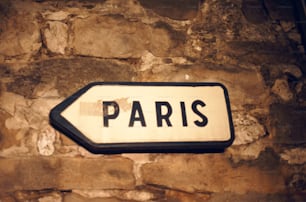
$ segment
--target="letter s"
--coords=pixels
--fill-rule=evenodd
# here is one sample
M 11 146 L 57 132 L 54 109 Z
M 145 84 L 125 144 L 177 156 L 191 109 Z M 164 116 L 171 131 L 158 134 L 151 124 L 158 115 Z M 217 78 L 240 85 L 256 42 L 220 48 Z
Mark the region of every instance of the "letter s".
M 200 126 L 198 127 L 203 127 L 207 125 L 208 121 L 207 117 L 200 112 L 197 108 L 198 104 L 199 105 L 203 107 L 207 105 L 202 101 L 200 100 L 195 100 L 192 104 L 192 108 L 193 112 L 199 116 L 202 120 L 198 120 L 194 121 L 195 125 Z

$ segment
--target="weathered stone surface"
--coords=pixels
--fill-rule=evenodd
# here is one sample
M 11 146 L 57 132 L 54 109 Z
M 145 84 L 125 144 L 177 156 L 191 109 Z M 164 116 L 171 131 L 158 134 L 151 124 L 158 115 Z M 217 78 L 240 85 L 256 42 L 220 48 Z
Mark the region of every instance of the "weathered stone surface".
M 74 34 L 72 41 L 72 46 L 74 54 L 84 55 L 107 58 L 115 58 L 136 57 L 140 57 L 146 46 L 150 44 L 146 31 L 149 27 L 133 22 L 129 22 L 125 20 L 121 17 L 113 18 L 115 17 L 102 17 L 104 18 L 96 16 L 85 19 L 81 19 L 75 20 L 72 27 Z M 142 31 L 135 31 L 140 30 Z
M 234 163 L 237 163 L 241 161 L 249 161 L 257 159 L 262 151 L 263 151 L 268 147 L 270 146 L 271 148 L 271 144 L 269 141 L 265 140 L 259 140 L 255 142 L 254 143 L 245 145 L 237 146 L 232 146 L 227 149 L 226 152 L 227 153 L 230 155 L 231 159 Z
M 77 194 L 73 193 L 69 194 L 66 194 L 64 197 L 64 198 L 63 202 L 88 202 L 86 201 L 91 202 L 122 202 L 124 201 L 114 198 L 89 198 L 83 197 Z
M 43 129 L 42 133 L 40 133 L 38 138 L 37 145 L 39 153 L 44 156 L 49 156 L 53 154 L 55 150 L 54 144 L 56 137 L 56 133 L 54 129 L 49 126 Z
M 29 56 L 37 53 L 37 52 L 41 46 L 41 42 L 40 35 L 39 26 L 37 22 L 33 16 L 29 15 L 17 15 L 8 21 L 4 28 L 0 29 L 5 31 L 0 32 L 0 44 L 1 42 L 0 51 L 0 55 L 7 56 L 20 56 L 27 55 Z
M 294 149 L 289 149 L 284 151 L 284 152 L 280 154 L 281 158 L 286 161 L 290 164 L 302 164 L 306 163 L 306 149 L 304 148 L 292 148 Z
M 137 58 L 141 57 L 145 50 L 151 51 L 154 55 L 161 56 L 173 53 L 178 54 L 173 49 L 177 44 L 173 42 L 171 34 L 172 30 L 167 29 L 168 27 L 157 25 L 152 27 L 139 22 L 132 22 L 125 19 L 121 16 L 92 16 L 85 19 L 78 19 L 73 22 L 72 29 L 74 34 L 71 38 L 71 45 L 74 54 L 106 58 Z M 182 43 L 182 41 L 178 41 L 178 43 Z
M 61 22 L 53 21 L 49 21 L 46 26 L 47 27 L 44 31 L 44 40 L 45 44 L 49 51 L 50 51 L 53 53 L 65 54 L 65 50 L 67 46 L 68 42 L 68 26 L 65 24 Z
M 30 157 L 28 158 L 24 158 L 0 159 L 0 190 L 8 192 L 18 190 L 40 190 L 54 188 L 66 190 L 77 189 L 127 189 L 131 189 L 134 187 L 133 166 L 131 161 L 127 159 L 117 157 L 109 158 L 90 159 L 76 158 L 44 158 Z
M 131 81 L 135 74 L 133 66 L 126 62 L 110 61 L 100 59 L 86 58 L 74 58 L 72 59 L 58 59 L 46 60 L 30 64 L 28 68 L 19 71 L 11 76 L 16 76 L 13 81 L 6 84 L 8 91 L 21 95 L 27 98 L 32 98 L 37 96 L 37 87 L 43 83 L 48 84 L 52 84 L 53 88 L 57 89 L 57 93 L 61 96 L 66 97 L 75 92 L 82 87 L 91 82 L 100 81 Z M 44 89 L 47 91 L 48 87 Z
M 21 107 L 27 107 L 27 103 L 25 98 L 23 96 L 16 94 L 8 92 L 3 92 L 0 97 L 0 105 L 1 109 L 10 114 L 10 115 L 14 115 L 18 106 Z
M 293 95 L 294 96 L 289 87 L 288 83 L 286 79 L 277 79 L 274 84 L 272 88 L 272 92 L 280 97 L 282 100 L 287 102 L 293 99 Z
M 233 113 L 233 122 L 235 130 L 235 139 L 233 144 L 235 145 L 239 145 L 248 144 L 253 142 L 264 136 L 266 133 L 264 127 L 260 124 L 256 118 L 250 115 L 241 113 Z
M 0 200 L 4 202 L 15 202 L 15 200 L 12 196 L 8 195 L 3 195 L 5 196 L 1 195 L 0 196 Z
M 281 71 L 282 73 L 289 74 L 295 77 L 296 78 L 300 78 L 304 75 L 303 74 L 300 68 L 297 66 L 293 64 L 279 64 L 278 67 Z
M 208 194 L 203 193 L 203 194 L 188 193 L 175 190 L 166 190 L 165 195 L 166 196 L 162 199 L 156 200 L 157 201 L 165 201 L 188 202 L 200 202 L 207 201 L 210 197 L 210 195 Z
M 305 122 L 306 117 L 306 113 L 305 109 L 286 105 L 280 104 L 273 104 L 270 109 L 270 130 L 275 142 L 283 144 L 291 144 L 295 145 L 298 144 L 302 144 L 306 142 L 306 132 L 304 129 Z
M 269 172 L 260 170 L 254 167 L 246 166 L 240 166 L 233 168 L 228 161 L 223 155 L 217 154 L 212 155 L 207 154 L 205 155 L 167 155 L 161 156 L 159 160 L 153 163 L 145 164 L 142 168 L 143 178 L 144 184 L 151 184 L 159 186 L 165 186 L 171 189 L 177 189 L 189 192 L 232 192 L 242 194 L 249 192 L 272 193 L 281 192 L 285 187 L 284 180 L 278 171 L 274 169 L 269 170 Z M 218 177 L 220 174 L 227 177 Z
M 60 11 L 52 12 L 48 11 L 44 13 L 43 14 L 43 15 L 46 20 L 59 21 L 65 20 L 69 15 L 71 13 L 61 10 Z
M 284 202 L 293 201 L 290 195 L 282 194 L 265 194 L 250 192 L 252 193 L 242 194 L 243 195 L 232 193 L 227 193 L 217 193 L 212 195 L 212 197 L 206 202 L 223 202 L 227 201 L 244 202 L 269 202 Z
M 164 197 L 165 194 L 163 190 L 154 188 L 155 187 L 150 187 L 140 186 L 133 190 L 81 190 L 73 190 L 73 193 L 77 194 L 85 198 L 91 199 L 98 198 L 114 198 L 114 197 L 124 201 L 154 201 L 163 197 Z
M 150 9 L 162 16 L 168 17 L 172 19 L 179 20 L 187 20 L 195 18 L 198 12 L 201 1 L 199 0 L 178 0 L 174 2 L 170 0 L 139 0 L 142 6 L 148 9 Z
M 39 202 L 62 202 L 62 196 L 60 194 L 56 194 L 55 193 L 45 196 L 39 198 L 38 201 Z

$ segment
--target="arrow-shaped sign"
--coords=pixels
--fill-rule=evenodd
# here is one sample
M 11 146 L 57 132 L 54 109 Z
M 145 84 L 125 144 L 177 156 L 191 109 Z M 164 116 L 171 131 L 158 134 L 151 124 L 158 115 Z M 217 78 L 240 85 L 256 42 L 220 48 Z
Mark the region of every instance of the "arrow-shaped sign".
M 50 119 L 52 125 L 72 139 L 93 153 L 149 152 L 198 152 L 212 150 L 221 150 L 231 145 L 234 139 L 234 133 L 228 94 L 226 89 L 222 84 L 216 83 L 132 83 L 125 82 L 112 83 L 96 82 L 98 83 L 92 83 L 84 87 L 51 110 Z

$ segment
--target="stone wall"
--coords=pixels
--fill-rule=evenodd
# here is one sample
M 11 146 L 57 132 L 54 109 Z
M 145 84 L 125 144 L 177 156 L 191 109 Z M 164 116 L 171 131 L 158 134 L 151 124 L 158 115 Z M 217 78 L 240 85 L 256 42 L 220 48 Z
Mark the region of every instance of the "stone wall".
M 72 1 L 38 0 L 34 1 L 24 0 L 0 1 L 0 202 L 18 201 L 62 202 L 97 201 L 109 202 L 128 201 L 177 201 L 181 202 L 202 201 L 214 202 L 229 201 L 251 201 L 303 202 L 306 197 L 306 76 L 306 62 L 300 35 L 296 27 L 292 6 L 289 1 L 265 0 L 203 0 L 156 1 L 146 0 L 86 0 Z M 48 117 L 50 109 L 80 88 L 92 81 L 111 81 L 222 82 L 229 91 L 236 137 L 233 145 L 221 153 L 187 154 L 163 154 L 155 153 L 96 155 L 90 153 L 50 126 Z

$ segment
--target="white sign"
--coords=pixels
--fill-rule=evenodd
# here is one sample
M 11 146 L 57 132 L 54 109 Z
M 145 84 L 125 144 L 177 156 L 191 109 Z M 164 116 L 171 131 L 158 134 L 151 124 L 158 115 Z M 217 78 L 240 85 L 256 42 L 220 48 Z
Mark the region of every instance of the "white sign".
M 51 113 L 51 121 L 53 125 L 73 139 L 91 151 L 97 153 L 117 152 L 128 151 L 157 151 L 186 150 L 186 146 L 188 150 L 215 149 L 219 149 L 228 146 L 232 143 L 234 137 L 228 95 L 227 91 L 223 85 L 216 83 L 94 83 L 85 87 L 53 109 Z M 182 144 L 182 148 L 178 147 Z

